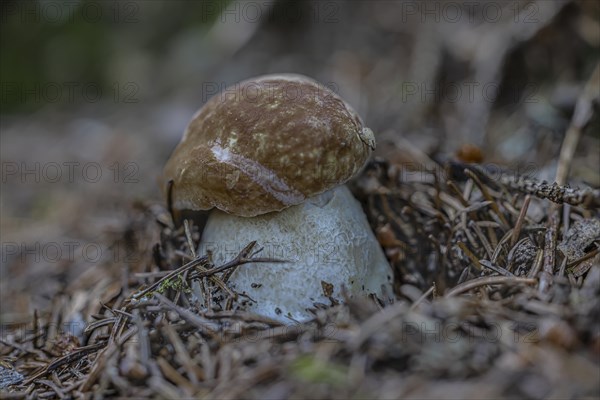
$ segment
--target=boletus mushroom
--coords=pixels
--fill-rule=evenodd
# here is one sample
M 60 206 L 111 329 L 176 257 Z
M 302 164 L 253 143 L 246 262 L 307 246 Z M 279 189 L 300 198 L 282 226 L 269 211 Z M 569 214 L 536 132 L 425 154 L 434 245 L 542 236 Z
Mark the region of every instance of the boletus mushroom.
M 255 241 L 264 249 L 260 256 L 282 259 L 290 262 L 245 265 L 236 270 L 229 281 L 232 288 L 248 296 L 238 306 L 249 311 L 285 322 L 300 321 L 311 318 L 311 309 L 341 301 L 343 289 L 351 296 L 374 294 L 381 298 L 392 295 L 392 271 L 371 229 L 359 203 L 343 184 L 359 172 L 375 146 L 374 135 L 350 106 L 335 93 L 311 79 L 301 75 L 278 74 L 258 77 L 241 82 L 210 99 L 193 118 L 164 169 L 164 189 L 173 210 L 211 210 L 201 240 L 201 253 L 210 250 L 215 264 L 229 262 L 248 242 Z

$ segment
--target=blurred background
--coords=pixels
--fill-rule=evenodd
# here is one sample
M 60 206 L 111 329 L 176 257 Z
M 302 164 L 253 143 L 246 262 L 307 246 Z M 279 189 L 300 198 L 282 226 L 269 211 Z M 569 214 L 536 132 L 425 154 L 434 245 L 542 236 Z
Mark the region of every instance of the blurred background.
M 276 0 L 244 1 L 66 1 L 42 0 L 1 2 L 0 114 L 2 171 L 0 229 L 3 322 L 17 321 L 52 300 L 52 295 L 80 277 L 89 266 L 113 265 L 102 255 L 104 238 L 120 228 L 129 208 L 140 202 L 162 202 L 156 179 L 194 112 L 215 93 L 242 79 L 266 73 L 291 72 L 309 75 L 337 92 L 357 110 L 379 139 L 376 155 L 400 164 L 407 145 L 440 159 L 452 157 L 466 144 L 473 144 L 483 156 L 483 162 L 500 166 L 514 173 L 553 180 L 559 149 L 578 97 L 600 58 L 600 2 L 589 0 L 515 1 L 403 1 L 399 0 L 307 1 Z M 584 131 L 571 172 L 571 184 L 600 186 L 598 171 L 600 148 L 599 122 L 596 117 Z M 24 269 L 33 269 L 47 284 L 39 286 Z M 81 269 L 71 267 L 73 258 L 82 259 Z

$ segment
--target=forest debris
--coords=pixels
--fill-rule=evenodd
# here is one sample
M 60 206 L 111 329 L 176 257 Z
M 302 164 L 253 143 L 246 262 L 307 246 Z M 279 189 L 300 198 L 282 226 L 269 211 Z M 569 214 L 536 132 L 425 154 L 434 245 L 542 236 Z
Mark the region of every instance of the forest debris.
M 458 165 L 476 173 L 478 177 L 484 180 L 493 187 L 501 185 L 524 194 L 529 194 L 543 199 L 547 199 L 557 204 L 569 204 L 575 206 L 581 206 L 587 208 L 600 208 L 600 189 L 595 189 L 587 187 L 581 188 L 573 188 L 555 183 L 542 182 L 522 176 L 513 177 L 511 174 L 502 174 L 498 177 L 492 177 L 486 169 L 477 165 L 462 165 Z M 457 162 L 449 163 L 456 167 Z
M 589 270 L 593 264 L 594 260 L 594 256 L 587 256 L 593 253 L 598 254 L 598 247 L 586 253 L 586 249 L 590 248 L 595 242 L 600 243 L 600 220 L 596 219 L 583 219 L 574 223 L 564 236 L 562 241 L 557 247 L 563 253 L 567 260 L 568 268 L 574 268 L 573 272 L 576 277 L 580 276 Z
M 456 286 L 450 290 L 445 294 L 445 297 L 451 297 L 456 295 L 473 289 L 481 286 L 503 284 L 517 284 L 521 283 L 528 284 L 533 284 L 537 283 L 537 279 L 525 278 L 512 277 L 498 276 L 492 277 L 486 277 L 476 278 Z
M 554 272 L 556 260 L 556 244 L 558 225 L 558 214 L 552 211 L 548 223 L 548 227 L 545 234 L 544 241 L 543 266 L 540 277 L 539 285 L 538 285 L 540 293 L 544 294 L 547 293 L 553 281 Z
M 3 362 L 0 366 L 0 389 L 6 388 L 7 386 L 18 384 L 24 380 L 24 376 L 15 370 L 8 364 Z

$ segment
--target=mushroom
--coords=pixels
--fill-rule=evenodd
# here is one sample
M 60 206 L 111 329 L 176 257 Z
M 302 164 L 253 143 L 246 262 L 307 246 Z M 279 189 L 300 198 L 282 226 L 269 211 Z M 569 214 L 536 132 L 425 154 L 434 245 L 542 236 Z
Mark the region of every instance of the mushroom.
M 210 99 L 193 118 L 164 169 L 164 188 L 174 212 L 189 210 L 211 210 L 201 240 L 201 253 L 210 250 L 215 264 L 231 260 L 248 242 L 257 241 L 263 248 L 262 257 L 285 259 L 287 263 L 257 264 L 238 268 L 229 279 L 230 286 L 248 298 L 238 307 L 285 322 L 311 319 L 311 309 L 340 302 L 344 291 L 351 296 L 374 294 L 381 298 L 392 295 L 392 271 L 370 227 L 361 206 L 343 184 L 359 172 L 375 146 L 374 135 L 352 108 L 337 95 L 310 78 L 293 74 L 278 74 L 258 77 L 241 82 Z

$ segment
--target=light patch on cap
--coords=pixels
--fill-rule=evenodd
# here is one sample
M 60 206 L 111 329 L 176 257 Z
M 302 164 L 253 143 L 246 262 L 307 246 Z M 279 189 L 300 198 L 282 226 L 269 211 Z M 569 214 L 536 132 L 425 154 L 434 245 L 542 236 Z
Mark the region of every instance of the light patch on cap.
M 364 143 L 368 145 L 371 150 L 375 150 L 376 143 L 374 134 L 373 134 L 372 130 L 367 127 L 365 127 L 358 133 L 360 138 L 363 142 Z
M 298 204 L 305 200 L 305 196 L 298 191 L 290 187 L 270 169 L 265 167 L 259 163 L 238 154 L 234 154 L 227 149 L 218 144 L 211 146 L 211 150 L 216 160 L 233 166 L 246 175 L 253 181 L 262 187 L 268 193 L 285 205 L 293 205 Z

